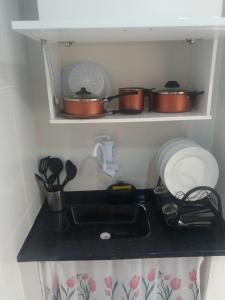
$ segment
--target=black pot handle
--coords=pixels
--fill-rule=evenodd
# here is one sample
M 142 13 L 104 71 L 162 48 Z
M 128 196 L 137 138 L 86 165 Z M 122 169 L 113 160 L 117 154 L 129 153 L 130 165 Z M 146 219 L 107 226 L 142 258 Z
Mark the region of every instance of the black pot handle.
M 108 102 L 119 97 L 119 94 L 118 94 L 116 95 L 115 95 L 103 98 L 103 100 L 102 98 L 103 102 Z
M 185 92 L 188 96 L 195 97 L 199 95 L 204 94 L 204 91 L 198 91 L 200 92 L 196 91 L 192 91 L 188 92 Z
M 154 88 L 149 89 L 145 88 L 142 90 L 144 91 L 144 95 L 145 97 L 148 96 L 150 97 L 152 94 L 152 90 L 153 92 Z
M 120 96 L 135 95 L 139 93 L 136 91 L 129 91 L 131 92 L 127 92 L 111 96 L 103 98 L 102 100 L 105 102 L 108 102 L 112 100 L 120 97 Z

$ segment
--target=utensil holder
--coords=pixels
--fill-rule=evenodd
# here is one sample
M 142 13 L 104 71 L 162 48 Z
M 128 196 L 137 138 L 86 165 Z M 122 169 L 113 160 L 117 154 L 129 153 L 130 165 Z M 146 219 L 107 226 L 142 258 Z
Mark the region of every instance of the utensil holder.
M 64 191 L 60 190 L 61 191 L 55 191 L 53 192 L 47 191 L 47 193 L 46 193 L 48 205 L 51 212 L 59 212 L 64 210 L 65 206 Z
M 61 233 L 65 233 L 69 228 L 70 227 L 69 222 L 67 217 L 67 213 L 66 208 L 65 210 L 56 212 L 50 212 L 49 214 L 49 218 L 48 223 L 50 228 L 52 232 Z

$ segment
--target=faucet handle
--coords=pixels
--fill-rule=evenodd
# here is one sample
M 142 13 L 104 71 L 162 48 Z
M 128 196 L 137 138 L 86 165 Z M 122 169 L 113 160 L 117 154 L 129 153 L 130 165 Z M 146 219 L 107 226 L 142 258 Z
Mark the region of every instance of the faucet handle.
M 118 168 L 117 164 L 116 164 L 110 163 L 112 164 L 108 164 L 105 166 L 103 166 L 103 172 L 108 175 L 112 177 L 115 175 L 118 170 Z
M 118 170 L 118 165 L 115 163 L 108 163 L 108 167 L 114 171 L 117 172 Z

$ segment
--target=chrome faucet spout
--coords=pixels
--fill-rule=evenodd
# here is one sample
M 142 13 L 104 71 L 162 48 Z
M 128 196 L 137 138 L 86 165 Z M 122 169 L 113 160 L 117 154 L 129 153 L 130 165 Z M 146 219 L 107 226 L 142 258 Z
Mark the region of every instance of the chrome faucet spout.
M 106 158 L 104 148 L 102 144 L 103 143 L 98 142 L 95 146 L 92 153 L 92 157 L 96 158 L 98 155 L 98 149 L 100 148 L 102 152 L 103 164 L 103 168 L 107 167 L 106 166 Z
M 98 150 L 101 149 L 101 167 L 103 172 L 109 176 L 113 177 L 117 171 L 118 169 L 118 167 L 116 163 L 115 162 L 114 145 L 114 141 L 109 138 L 111 137 L 107 135 L 107 136 L 104 137 L 104 136 L 99 137 L 97 143 L 96 143 L 92 152 L 92 157 L 96 158 L 98 155 Z

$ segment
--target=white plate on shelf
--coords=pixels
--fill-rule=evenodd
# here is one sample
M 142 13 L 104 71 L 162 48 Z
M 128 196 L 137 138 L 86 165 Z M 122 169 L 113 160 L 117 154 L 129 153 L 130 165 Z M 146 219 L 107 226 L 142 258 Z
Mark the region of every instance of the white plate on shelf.
M 172 144 L 167 150 L 164 156 L 160 162 L 159 169 L 159 174 L 161 178 L 163 181 L 164 183 L 164 170 L 168 161 L 172 155 L 173 155 L 178 151 L 188 147 L 195 146 L 199 146 L 194 141 L 188 140 L 181 140 L 183 141 L 178 141 Z
M 107 97 L 111 95 L 111 86 L 109 77 L 105 70 L 104 70 L 98 65 L 94 63 L 90 62 L 81 62 L 79 63 L 73 63 L 68 65 L 63 68 L 62 77 L 62 85 L 63 95 L 70 95 L 78 91 L 83 87 L 84 87 L 93 94 L 97 95 L 101 97 Z
M 169 159 L 164 170 L 164 181 L 166 186 L 170 193 L 176 197 L 179 193 L 187 193 L 191 189 L 195 187 L 202 186 L 208 186 L 212 188 L 216 186 L 218 180 L 219 174 L 219 170 L 217 162 L 213 155 L 209 152 L 203 148 L 194 146 L 196 147 L 189 147 L 178 151 L 173 155 Z M 191 200 L 199 200 L 198 195 Z

